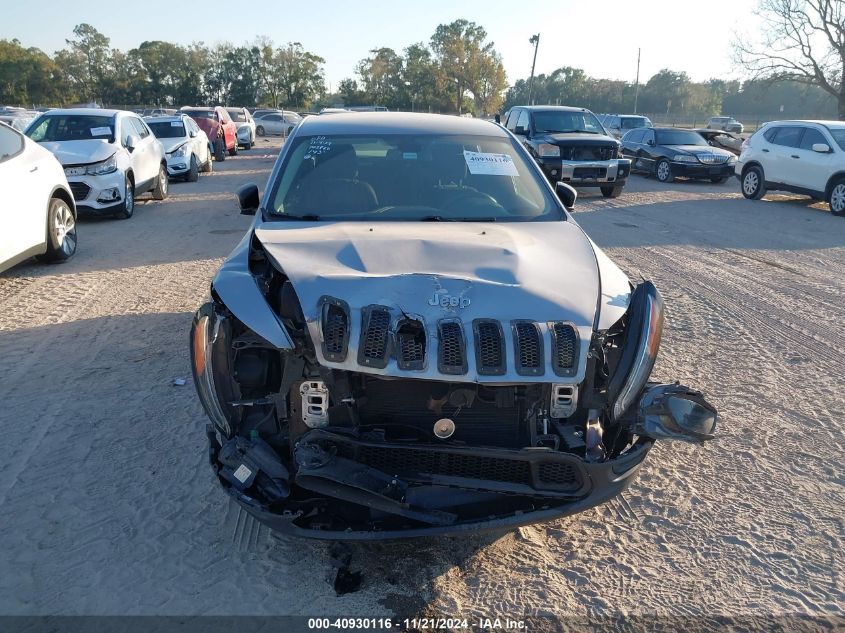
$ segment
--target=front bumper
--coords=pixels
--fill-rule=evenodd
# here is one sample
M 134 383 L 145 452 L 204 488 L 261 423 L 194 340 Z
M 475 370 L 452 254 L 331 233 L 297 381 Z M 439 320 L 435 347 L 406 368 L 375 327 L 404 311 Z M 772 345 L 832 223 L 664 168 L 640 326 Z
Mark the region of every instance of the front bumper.
M 125 174 L 120 170 L 111 173 L 97 176 L 71 176 L 67 177 L 79 214 L 98 215 L 106 215 L 122 210 L 125 192 Z
M 623 185 L 631 170 L 631 161 L 627 159 L 614 159 L 607 161 L 570 161 L 557 158 L 539 158 L 538 161 L 545 175 L 553 184 L 560 181 L 577 186 L 594 186 Z
M 735 174 L 735 163 L 727 163 L 715 165 L 711 165 L 699 163 L 693 163 L 675 162 L 671 162 L 672 175 L 677 177 L 698 178 L 712 178 L 716 177 L 723 178 L 727 178 Z
M 626 454 L 606 462 L 590 463 L 572 454 L 543 449 L 444 448 L 440 446 L 375 444 L 322 430 L 312 430 L 300 439 L 298 446 L 316 443 L 335 452 L 333 460 L 346 463 L 338 475 L 332 475 L 332 462 L 322 463 L 315 468 L 300 467 L 294 480 L 306 494 L 311 490 L 338 498 L 329 500 L 343 504 L 354 498 L 357 503 L 378 509 L 382 503 L 401 505 L 407 516 L 415 514 L 457 517 L 438 524 L 428 525 L 412 520 L 403 528 L 389 527 L 366 530 L 317 528 L 305 524 L 306 518 L 294 506 L 272 510 L 259 500 L 238 490 L 219 475 L 218 445 L 215 434 L 209 431 L 209 459 L 224 490 L 259 521 L 280 532 L 303 537 L 334 540 L 379 540 L 461 534 L 471 532 L 510 529 L 574 514 L 603 503 L 625 490 L 643 463 L 653 443 L 650 439 L 642 439 Z M 374 476 L 409 487 L 400 499 L 385 497 L 382 489 L 365 490 L 365 484 L 348 483 L 370 481 Z M 544 471 L 558 477 L 566 469 L 577 474 L 577 481 L 563 484 L 541 484 Z M 506 464 L 523 464 L 530 473 L 530 483 L 514 481 L 513 467 Z M 486 508 L 498 494 L 504 510 L 480 512 L 473 507 L 482 499 Z M 482 480 L 471 477 L 473 467 L 497 476 L 497 480 Z M 424 464 L 433 473 L 411 473 L 416 464 Z M 438 466 L 449 468 L 449 474 L 437 473 Z M 356 472 L 356 477 L 349 477 L 349 467 Z M 386 512 L 385 518 L 396 518 Z
M 252 132 L 251 128 L 247 127 L 242 127 L 237 130 L 237 139 L 240 144 L 251 143 L 252 139 Z
M 167 156 L 166 160 L 168 176 L 171 177 L 177 177 L 186 175 L 190 169 L 191 153 L 177 157 Z

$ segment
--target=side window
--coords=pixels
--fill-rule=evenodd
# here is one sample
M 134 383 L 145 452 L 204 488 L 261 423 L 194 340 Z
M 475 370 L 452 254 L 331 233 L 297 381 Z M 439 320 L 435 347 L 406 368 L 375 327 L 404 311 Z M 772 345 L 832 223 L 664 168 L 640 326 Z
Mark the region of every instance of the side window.
M 33 141 L 38 142 L 42 141 L 47 132 L 48 127 L 50 122 L 50 117 L 45 116 L 38 122 L 36 126 L 32 127 L 28 134 L 28 135 Z
M 24 148 L 24 140 L 22 136 L 6 125 L 0 124 L 0 164 L 21 153 Z
M 648 144 L 650 140 L 652 143 L 654 140 L 654 133 L 652 130 L 648 130 L 643 133 L 643 137 L 641 142 L 644 144 Z
M 282 116 L 281 118 L 280 116 L 275 114 L 272 114 L 265 117 L 264 116 L 265 120 L 277 122 L 282 120 Z
M 804 128 L 804 134 L 801 141 L 800 148 L 802 149 L 811 151 L 814 144 L 824 144 L 829 145 L 829 142 L 824 137 L 821 132 L 814 128 Z
M 641 143 L 645 132 L 642 130 L 632 130 L 626 134 L 624 138 L 625 142 L 632 143 Z
M 129 117 L 128 120 L 133 127 L 139 136 L 139 137 L 143 139 L 147 137 L 150 133 L 148 129 L 144 123 L 139 119 L 135 117 Z
M 775 135 L 778 129 L 777 127 L 773 127 L 766 130 L 763 134 L 765 140 L 769 142 L 773 144 Z
M 778 127 L 774 138 L 771 142 L 777 145 L 797 148 L 800 144 L 803 129 L 799 127 Z
M 617 116 L 613 116 L 615 117 L 611 117 L 609 126 L 615 129 L 621 129 L 621 118 Z
M 529 127 L 529 112 L 526 110 L 521 110 L 517 122 L 516 127 L 522 127 L 527 131 Z
M 506 126 L 511 132 L 515 129 L 519 113 L 519 109 L 512 109 L 509 113 L 506 122 Z

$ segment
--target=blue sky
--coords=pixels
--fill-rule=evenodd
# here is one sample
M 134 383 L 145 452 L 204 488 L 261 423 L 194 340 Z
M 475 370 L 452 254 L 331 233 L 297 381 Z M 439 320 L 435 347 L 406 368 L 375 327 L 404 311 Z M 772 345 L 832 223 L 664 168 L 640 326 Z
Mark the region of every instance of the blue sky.
M 563 65 L 583 68 L 589 75 L 634 81 L 638 46 L 642 48 L 641 81 L 663 68 L 686 71 L 694 80 L 741 77 L 730 63 L 730 44 L 734 31 L 752 30 L 757 22 L 753 14 L 757 0 L 710 0 L 706 3 L 658 0 L 549 1 L 453 0 L 375 0 L 299 2 L 239 2 L 216 0 L 188 3 L 171 0 L 149 0 L 109 3 L 102 0 L 45 1 L 34 7 L 24 2 L 11 2 L 0 11 L 0 39 L 18 38 L 24 46 L 36 46 L 51 54 L 64 46 L 76 24 L 87 21 L 110 38 L 112 46 L 128 51 L 146 40 L 160 39 L 185 44 L 200 40 L 210 44 L 226 41 L 241 44 L 264 34 L 279 44 L 298 40 L 309 50 L 325 58 L 326 79 L 333 89 L 342 78 L 353 76 L 356 63 L 374 47 L 387 46 L 399 51 L 413 42 L 428 41 L 438 24 L 464 18 L 482 25 L 503 57 L 509 83 L 529 75 L 534 47 L 527 41 L 533 33 L 541 33 L 536 73 L 547 73 Z

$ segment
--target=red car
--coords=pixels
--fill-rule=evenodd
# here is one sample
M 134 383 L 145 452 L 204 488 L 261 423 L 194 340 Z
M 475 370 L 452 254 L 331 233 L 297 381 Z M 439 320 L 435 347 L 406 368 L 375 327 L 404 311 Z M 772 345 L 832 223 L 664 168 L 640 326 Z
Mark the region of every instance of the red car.
M 224 161 L 227 149 L 230 156 L 236 156 L 238 151 L 237 126 L 225 109 L 220 106 L 207 107 L 184 107 L 180 110 L 194 119 L 199 127 L 205 132 L 212 144 L 215 160 Z

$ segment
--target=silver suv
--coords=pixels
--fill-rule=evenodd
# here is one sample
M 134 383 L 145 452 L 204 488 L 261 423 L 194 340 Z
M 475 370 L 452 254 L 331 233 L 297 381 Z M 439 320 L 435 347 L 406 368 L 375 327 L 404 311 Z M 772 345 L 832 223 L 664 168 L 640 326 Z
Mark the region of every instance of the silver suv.
M 738 134 L 742 133 L 745 127 L 738 121 L 732 117 L 726 116 L 718 116 L 716 117 L 711 117 L 707 124 L 707 129 L 717 129 Z
M 614 137 L 619 139 L 632 129 L 653 127 L 651 120 L 647 117 L 639 115 L 630 115 L 608 114 L 603 117 L 601 121 L 607 131 Z

